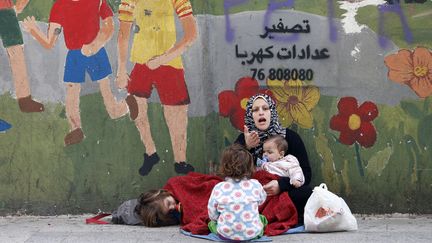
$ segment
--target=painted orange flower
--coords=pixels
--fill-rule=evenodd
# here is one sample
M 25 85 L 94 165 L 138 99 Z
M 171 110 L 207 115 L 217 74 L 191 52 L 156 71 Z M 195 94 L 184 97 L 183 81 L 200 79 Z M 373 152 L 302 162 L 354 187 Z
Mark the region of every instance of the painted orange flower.
M 293 122 L 304 128 L 311 128 L 313 125 L 313 119 L 311 111 L 316 105 L 320 98 L 320 94 L 319 90 L 316 86 L 308 85 L 304 85 L 302 81 L 298 80 L 267 80 L 267 84 L 270 90 L 271 90 L 276 101 L 276 106 L 282 126 L 289 127 Z
M 221 116 L 225 117 L 229 117 L 232 125 L 241 131 L 243 130 L 244 122 L 244 118 L 246 110 L 246 104 L 250 97 L 258 93 L 263 93 L 267 94 L 271 96 L 271 92 L 267 89 L 262 89 L 259 85 L 258 81 L 250 77 L 243 77 L 237 81 L 234 91 L 230 90 L 225 90 L 219 93 L 218 97 L 219 101 L 219 112 Z
M 384 61 L 389 70 L 388 73 L 388 78 L 395 82 L 408 85 L 421 99 L 430 96 L 432 93 L 432 54 L 429 49 L 422 47 L 418 47 L 413 51 L 403 49 L 399 50 L 398 53 L 389 55 L 385 57 Z

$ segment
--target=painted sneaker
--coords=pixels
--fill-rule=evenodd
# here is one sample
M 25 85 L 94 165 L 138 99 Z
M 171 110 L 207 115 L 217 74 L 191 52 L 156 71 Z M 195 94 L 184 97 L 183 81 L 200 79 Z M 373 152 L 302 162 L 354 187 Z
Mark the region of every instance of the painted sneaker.
M 174 165 L 175 172 L 179 174 L 186 174 L 194 171 L 194 167 L 193 166 L 189 164 L 184 161 L 180 161 L 182 162 L 176 162 Z
M 144 176 L 148 175 L 151 171 L 153 166 L 158 163 L 160 159 L 157 153 L 158 152 L 156 152 L 149 156 L 147 153 L 144 153 L 144 160 L 143 164 L 139 170 L 139 174 L 143 176 Z
M 84 134 L 81 128 L 78 128 L 70 132 L 65 136 L 64 140 L 65 146 L 67 146 L 79 143 L 84 139 Z
M 138 109 L 138 105 L 136 100 L 134 96 L 132 95 L 128 95 L 125 99 L 129 109 L 129 115 L 131 119 L 131 120 L 135 120 L 137 118 L 139 110 Z
M 31 112 L 40 112 L 44 111 L 44 105 L 32 99 L 31 95 L 28 96 L 23 98 L 19 98 L 18 101 L 19 107 L 22 112 L 30 113 Z

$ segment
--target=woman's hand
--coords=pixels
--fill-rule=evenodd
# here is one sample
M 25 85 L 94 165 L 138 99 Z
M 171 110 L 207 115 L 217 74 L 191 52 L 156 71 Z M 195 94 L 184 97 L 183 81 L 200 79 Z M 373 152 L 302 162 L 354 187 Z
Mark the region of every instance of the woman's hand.
M 258 146 L 260 142 L 260 139 L 258 133 L 255 131 L 250 132 L 247 126 L 245 124 L 244 129 L 244 133 L 246 148 L 249 149 L 254 148 Z
M 280 193 L 280 188 L 277 180 L 273 180 L 263 186 L 263 188 L 266 192 L 268 196 L 272 196 L 277 195 Z

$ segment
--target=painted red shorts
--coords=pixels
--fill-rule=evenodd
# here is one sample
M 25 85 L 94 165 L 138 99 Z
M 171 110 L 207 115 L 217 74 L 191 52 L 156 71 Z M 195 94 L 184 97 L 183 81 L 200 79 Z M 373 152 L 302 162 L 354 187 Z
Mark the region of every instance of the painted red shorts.
M 151 70 L 144 64 L 140 64 L 136 63 L 130 75 L 130 80 L 128 84 L 128 92 L 138 97 L 149 98 L 151 94 L 154 84 L 154 86 L 158 92 L 162 105 L 182 105 L 189 104 L 190 100 L 184 76 L 184 69 L 177 69 L 170 66 L 161 66 L 155 70 Z

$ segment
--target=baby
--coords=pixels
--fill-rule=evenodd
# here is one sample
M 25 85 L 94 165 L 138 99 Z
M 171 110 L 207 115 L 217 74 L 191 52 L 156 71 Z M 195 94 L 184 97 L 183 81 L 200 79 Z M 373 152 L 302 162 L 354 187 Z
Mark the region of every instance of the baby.
M 258 158 L 257 163 L 257 167 L 274 174 L 284 177 L 289 177 L 292 185 L 297 188 L 303 185 L 305 180 L 304 175 L 298 161 L 296 157 L 292 155 L 285 156 L 285 152 L 288 148 L 288 144 L 284 137 L 277 135 L 269 138 L 264 142 L 263 147 L 263 158 L 262 160 Z

